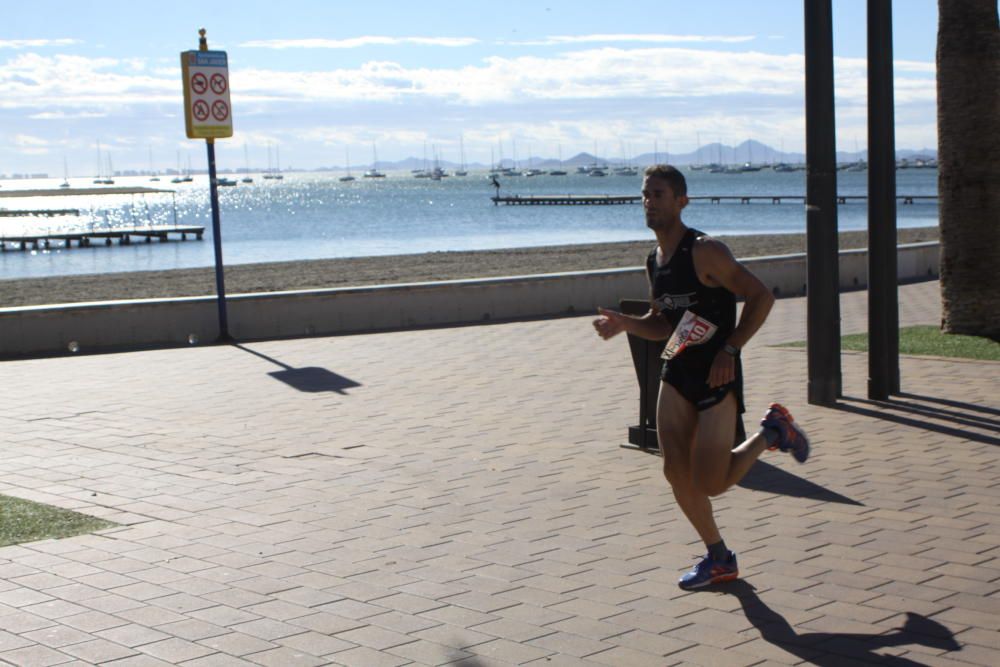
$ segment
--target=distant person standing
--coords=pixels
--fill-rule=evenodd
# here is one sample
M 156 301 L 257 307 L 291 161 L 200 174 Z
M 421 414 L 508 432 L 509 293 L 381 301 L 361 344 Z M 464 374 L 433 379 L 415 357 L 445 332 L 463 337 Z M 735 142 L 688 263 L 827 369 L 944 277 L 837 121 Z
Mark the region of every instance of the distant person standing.
M 738 578 L 737 558 L 724 542 L 715 521 L 710 497 L 720 495 L 742 478 L 765 449 L 789 450 L 800 464 L 809 457 L 810 442 L 785 408 L 773 402 L 761 422 L 761 430 L 733 449 L 739 415 L 744 411 L 740 350 L 763 324 L 775 300 L 764 284 L 732 256 L 725 244 L 683 224 L 681 214 L 688 202 L 686 180 L 680 171 L 669 165 L 655 165 L 645 171 L 642 194 L 647 226 L 655 233 L 659 245 L 647 257 L 646 267 L 651 289 L 651 306 L 646 316 L 631 316 L 601 308 L 593 325 L 605 341 L 624 331 L 651 340 L 667 340 L 657 408 L 658 441 L 663 458 L 664 474 L 682 511 L 706 545 L 707 555 L 678 581 L 682 589 L 693 589 Z M 746 300 L 738 323 L 736 317 L 736 296 Z

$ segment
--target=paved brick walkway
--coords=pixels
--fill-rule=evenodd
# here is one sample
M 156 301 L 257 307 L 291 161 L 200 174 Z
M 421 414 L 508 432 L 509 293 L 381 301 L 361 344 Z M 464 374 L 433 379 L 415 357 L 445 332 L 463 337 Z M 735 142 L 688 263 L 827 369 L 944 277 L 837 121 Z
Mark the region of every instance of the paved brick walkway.
M 0 492 L 103 516 L 123 525 L 97 534 L 0 548 L 0 661 L 23 665 L 91 664 L 132 665 L 610 665 L 621 666 L 797 664 L 996 665 L 1000 659 L 1000 364 L 903 357 L 903 395 L 883 405 L 865 400 L 866 356 L 844 353 L 845 398 L 836 410 L 805 405 L 805 352 L 767 344 L 804 337 L 804 300 L 782 300 L 745 355 L 752 417 L 774 397 L 787 402 L 814 438 L 815 457 L 801 467 L 786 455 L 769 452 L 741 485 L 716 501 L 727 542 L 740 552 L 743 580 L 715 591 L 683 593 L 674 582 L 702 551 L 660 476 L 658 458 L 618 447 L 637 413 L 637 391 L 625 340 L 601 342 L 585 318 L 0 363 Z M 901 323 L 939 321 L 936 282 L 901 287 Z M 865 293 L 843 295 L 844 332 L 865 329 Z

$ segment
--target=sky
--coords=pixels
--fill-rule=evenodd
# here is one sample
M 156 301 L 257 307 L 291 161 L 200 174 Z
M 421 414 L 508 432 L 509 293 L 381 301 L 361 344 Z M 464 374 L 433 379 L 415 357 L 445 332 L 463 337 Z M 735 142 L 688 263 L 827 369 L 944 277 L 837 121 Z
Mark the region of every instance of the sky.
M 411 157 L 448 160 L 488 163 L 499 158 L 570 157 L 584 151 L 614 158 L 654 152 L 689 152 L 714 141 L 733 146 L 751 138 L 785 151 L 805 151 L 803 0 L 594 1 L 588 0 L 480 1 L 310 0 L 142 3 L 105 0 L 99 3 L 3 0 L 0 28 L 0 174 L 47 172 L 54 176 L 92 176 L 110 155 L 115 170 L 172 168 L 190 156 L 196 169 L 204 166 L 204 141 L 185 138 L 180 52 L 198 48 L 198 28 L 206 28 L 210 49 L 227 51 L 235 136 L 216 141 L 219 169 L 267 166 L 269 146 L 283 168 L 343 167 L 349 157 L 353 165 Z M 934 58 L 937 24 L 936 0 L 893 1 L 896 144 L 899 149 L 936 148 Z M 864 150 L 866 143 L 866 0 L 833 0 L 838 150 Z

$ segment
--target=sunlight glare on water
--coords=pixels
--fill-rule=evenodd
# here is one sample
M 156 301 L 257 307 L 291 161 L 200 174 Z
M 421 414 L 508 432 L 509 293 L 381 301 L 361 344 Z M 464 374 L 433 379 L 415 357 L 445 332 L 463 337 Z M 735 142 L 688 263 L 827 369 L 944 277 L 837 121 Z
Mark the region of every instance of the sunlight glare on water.
M 386 179 L 339 182 L 337 172 L 288 173 L 283 180 L 256 179 L 254 183 L 219 189 L 224 261 L 227 265 L 279 261 L 642 240 L 650 238 L 639 205 L 591 206 L 493 206 L 494 188 L 482 172 L 439 180 L 415 179 L 408 173 L 390 173 Z M 102 242 L 88 248 L 54 246 L 30 252 L 8 250 L 0 255 L 0 269 L 4 278 L 204 267 L 214 265 L 207 177 L 198 175 L 191 184 L 161 184 L 176 194 L 14 198 L 0 200 L 0 205 L 10 209 L 80 209 L 80 216 L 0 218 L 4 236 L 41 230 L 108 229 L 141 225 L 173 225 L 175 212 L 177 224 L 205 226 L 205 239 L 107 247 Z M 693 202 L 683 214 L 686 224 L 717 235 L 804 232 L 806 215 L 801 201 L 776 204 L 759 201 L 751 204 Z M 805 190 L 805 171 L 781 173 L 768 170 L 739 174 L 714 174 L 685 170 L 691 195 L 802 195 Z M 638 195 L 642 177 L 609 175 L 603 178 L 572 174 L 565 176 L 501 177 L 501 195 Z M 937 195 L 937 171 L 932 169 L 897 170 L 897 193 L 909 195 Z M 937 202 L 897 205 L 898 227 L 936 226 Z M 867 206 L 861 201 L 838 206 L 840 231 L 867 229 Z M 867 172 L 839 172 L 837 189 L 841 195 L 865 195 L 867 190 Z M 3 190 L 56 187 L 60 179 L 41 181 L 4 181 Z M 117 185 L 150 185 L 145 177 L 117 178 Z

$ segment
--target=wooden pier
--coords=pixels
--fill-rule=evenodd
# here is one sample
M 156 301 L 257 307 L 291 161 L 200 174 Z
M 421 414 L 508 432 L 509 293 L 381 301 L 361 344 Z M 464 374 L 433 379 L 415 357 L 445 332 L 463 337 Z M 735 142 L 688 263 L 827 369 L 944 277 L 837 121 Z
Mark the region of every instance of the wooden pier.
M 161 242 L 167 242 L 172 236 L 184 241 L 190 236 L 200 241 L 203 237 L 205 228 L 201 226 L 149 226 L 145 227 L 114 228 L 21 235 L 0 235 L 0 253 L 8 250 L 47 249 L 62 243 L 65 248 L 72 248 L 74 241 L 78 247 L 90 247 L 96 245 L 110 246 L 116 239 L 119 245 L 129 245 L 136 239 L 149 244 L 155 239 Z
M 72 248 L 74 243 L 79 247 L 89 247 L 98 245 L 111 246 L 116 241 L 121 245 L 131 245 L 133 241 L 150 243 L 155 239 L 163 243 L 175 237 L 184 242 L 190 236 L 199 241 L 203 239 L 205 228 L 201 226 L 177 224 L 176 205 L 174 203 L 174 225 L 156 224 L 122 226 L 118 227 L 99 223 L 82 224 L 78 222 L 63 226 L 70 228 L 57 231 L 51 229 L 29 233 L 7 234 L 0 227 L 0 253 L 9 250 L 46 249 L 54 247 Z M 174 194 L 173 190 L 137 186 L 133 187 L 65 188 L 0 191 L 0 199 L 12 199 L 45 197 Z M 80 209 L 0 209 L 0 218 L 48 217 L 80 217 Z
M 515 195 L 490 197 L 495 205 L 607 205 L 640 204 L 642 199 L 640 195 L 568 195 Z M 756 202 L 768 202 L 775 205 L 787 202 L 805 203 L 805 195 L 703 195 L 688 197 L 692 203 L 703 202 L 714 204 L 729 203 L 750 204 Z M 923 201 L 937 201 L 937 195 L 898 195 L 897 200 L 904 205 L 910 205 Z M 848 195 L 836 197 L 838 204 L 846 204 L 856 201 L 867 201 L 867 195 Z
M 60 197 L 70 196 L 115 195 L 158 194 L 173 194 L 174 190 L 137 186 L 119 186 L 117 187 L 83 188 L 58 188 L 23 190 L 0 190 L 0 198 Z
M 40 209 L 18 210 L 12 210 L 0 209 L 0 218 L 5 217 L 17 217 L 36 216 L 45 217 L 68 216 L 79 216 L 80 212 L 79 209 Z
M 491 198 L 495 204 L 502 203 L 506 205 L 614 205 L 639 203 L 642 197 L 631 195 L 618 196 L 614 195 L 568 195 L 517 195 L 501 197 L 497 196 Z

